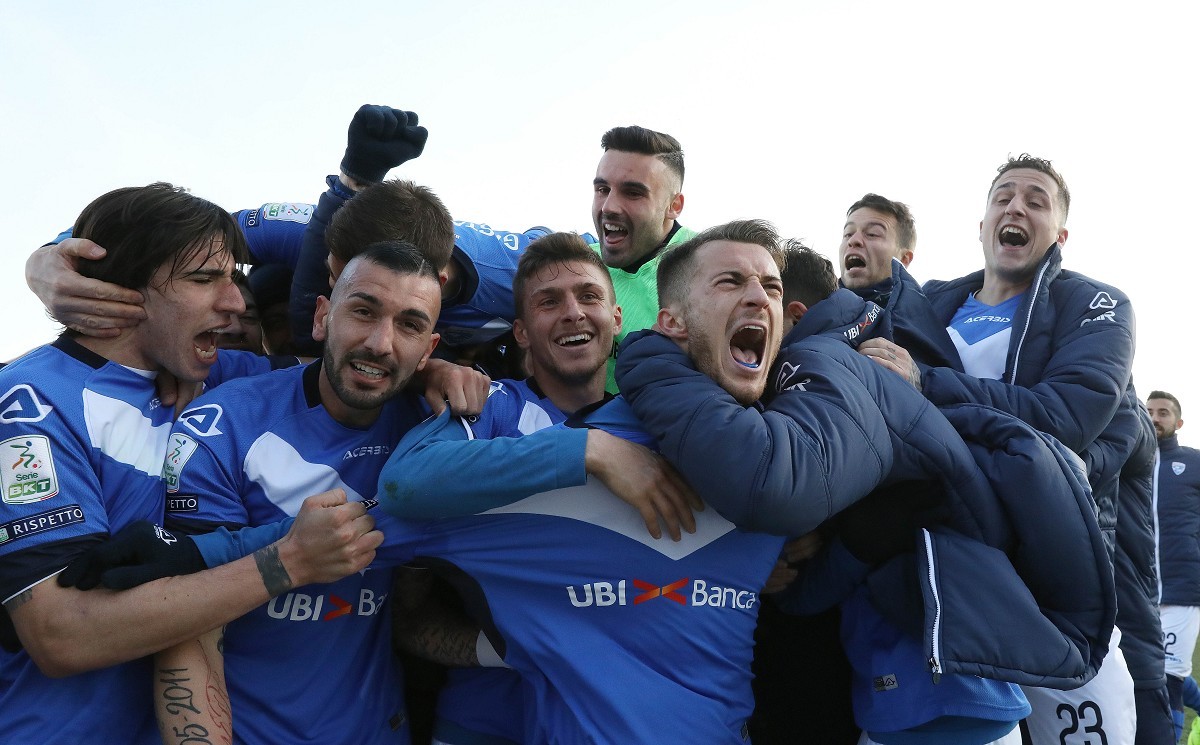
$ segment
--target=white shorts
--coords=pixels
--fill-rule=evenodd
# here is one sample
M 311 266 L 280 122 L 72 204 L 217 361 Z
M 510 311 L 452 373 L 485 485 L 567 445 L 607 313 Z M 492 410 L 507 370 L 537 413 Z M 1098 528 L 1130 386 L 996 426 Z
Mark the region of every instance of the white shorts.
M 1163 629 L 1166 673 L 1179 678 L 1185 678 L 1191 675 L 1193 655 L 1196 647 L 1197 637 L 1200 632 L 1200 607 L 1190 606 L 1162 605 L 1160 609 L 1160 616 Z
M 1114 628 L 1108 652 L 1097 675 L 1082 687 L 1067 691 L 1045 688 L 1022 687 L 1033 711 L 1021 726 L 1027 730 L 1031 745 L 1093 745 L 1106 742 L 1110 745 L 1132 745 L 1135 739 L 1136 717 L 1133 681 L 1119 647 L 1120 631 Z

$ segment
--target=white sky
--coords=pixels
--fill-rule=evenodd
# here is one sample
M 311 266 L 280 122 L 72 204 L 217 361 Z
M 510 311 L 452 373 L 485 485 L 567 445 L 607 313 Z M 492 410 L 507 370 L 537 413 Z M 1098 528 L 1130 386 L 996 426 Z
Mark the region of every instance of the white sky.
M 0 1 L 0 216 L 6 231 L 0 289 L 5 300 L 0 360 L 50 340 L 57 331 L 23 281 L 24 256 L 68 226 L 91 199 L 113 188 L 166 179 L 233 210 L 271 201 L 315 201 L 341 157 L 348 120 L 361 103 L 381 103 L 417 111 L 432 133 L 423 157 L 395 171 L 437 190 L 456 217 L 516 230 L 540 223 L 558 229 L 590 230 L 590 190 L 603 130 L 632 122 L 671 133 L 683 143 L 687 162 L 683 223 L 697 229 L 736 218 L 762 217 L 835 259 L 845 208 L 868 190 L 909 203 L 916 217 L 919 239 L 913 274 L 920 280 L 961 276 L 982 266 L 977 229 L 993 170 L 1009 155 L 1027 151 L 1054 160 L 1073 192 L 1065 266 L 1119 286 L 1132 297 L 1140 321 L 1135 379 L 1143 396 L 1154 387 L 1176 392 L 1188 413 L 1200 411 L 1196 322 L 1190 321 L 1190 293 L 1200 270 L 1191 224 L 1200 209 L 1200 129 L 1196 115 L 1200 11 L 1195 3 L 1025 3 L 608 1 L 464 2 L 37 2 Z

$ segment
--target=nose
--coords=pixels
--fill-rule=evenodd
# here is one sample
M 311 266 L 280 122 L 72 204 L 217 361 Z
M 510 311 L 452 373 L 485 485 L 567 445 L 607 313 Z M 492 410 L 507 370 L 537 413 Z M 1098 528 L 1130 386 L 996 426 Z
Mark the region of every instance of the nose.
M 569 295 L 564 300 L 562 305 L 563 319 L 578 320 L 584 317 L 582 306 L 574 296 Z
M 237 284 L 230 279 L 222 290 L 221 294 L 218 298 L 218 311 L 230 313 L 236 316 L 240 315 L 246 311 L 245 301 L 241 291 Z
M 621 203 L 619 198 L 615 191 L 611 191 L 604 195 L 600 205 L 600 210 L 602 214 L 614 214 L 619 212 Z
M 392 348 L 392 343 L 395 331 L 390 321 L 380 320 L 374 326 L 365 341 L 365 346 L 372 354 L 379 355 L 389 354 Z
M 846 240 L 846 246 L 860 247 L 864 245 L 863 234 L 861 230 L 855 230 Z
M 771 301 L 771 297 L 758 279 L 752 278 L 745 285 L 744 301 L 749 305 L 756 307 L 767 307 Z

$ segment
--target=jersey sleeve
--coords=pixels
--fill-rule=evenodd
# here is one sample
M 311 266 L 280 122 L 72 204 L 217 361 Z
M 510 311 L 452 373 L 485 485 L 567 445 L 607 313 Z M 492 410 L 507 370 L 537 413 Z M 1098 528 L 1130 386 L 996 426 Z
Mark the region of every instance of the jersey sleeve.
M 381 504 L 389 514 L 408 519 L 428 519 L 470 515 L 508 504 L 536 493 L 583 484 L 586 480 L 585 459 L 587 431 L 554 427 L 523 436 L 489 436 L 496 431 L 487 414 L 497 396 L 490 397 L 476 426 L 489 437 L 477 438 L 475 429 L 446 411 L 439 417 L 413 428 L 399 443 L 381 473 L 378 494 Z
M 305 231 L 315 209 L 313 204 L 276 202 L 264 204 L 257 208 L 240 210 L 232 214 L 241 228 L 249 247 L 253 264 L 264 264 L 279 263 L 294 268 L 298 260 Z
M 0 602 L 5 602 L 21 591 L 60 570 L 92 544 L 108 536 L 110 524 L 100 480 L 89 456 L 89 448 L 66 424 L 59 409 L 31 384 L 18 384 L 3 396 L 4 415 L 0 417 L 0 452 L 4 461 L 0 474 L 3 491 L 3 511 L 0 515 Z M 21 415 L 41 415 L 38 421 L 13 421 Z
M 249 524 L 248 513 L 241 496 L 241 458 L 232 446 L 229 434 L 211 433 L 204 437 L 195 436 L 185 424 L 176 423 L 170 436 L 163 471 L 166 481 L 166 527 L 184 534 L 194 535 L 211 531 L 219 527 L 236 529 Z M 187 418 L 189 412 L 185 412 L 180 419 Z M 230 420 L 226 429 L 235 424 Z
M 278 522 L 231 531 L 223 527 L 208 533 L 192 536 L 208 568 L 213 568 L 242 558 L 283 538 L 291 528 L 295 518 L 288 517 Z
M 250 351 L 221 349 L 204 382 L 205 390 L 210 390 L 228 381 L 294 366 L 301 363 L 297 357 L 289 355 L 261 355 Z
M 332 217 L 354 194 L 340 184 L 339 178 L 335 175 L 327 177 L 328 190 L 321 196 L 305 229 L 293 277 L 289 309 L 293 341 L 299 353 L 310 356 L 319 356 L 321 345 L 311 338 L 312 322 L 318 297 L 329 293 L 328 249 L 325 242 L 325 234 Z
M 845 506 L 872 491 L 892 469 L 893 455 L 887 423 L 868 390 L 840 366 L 817 355 L 809 361 L 792 360 L 805 377 L 798 394 L 786 390 L 774 398 L 767 409 L 743 405 L 695 366 L 674 342 L 655 332 L 641 331 L 624 343 L 617 361 L 617 375 L 622 394 L 647 429 L 659 442 L 661 451 L 706 503 L 739 528 L 787 536 L 803 535 Z

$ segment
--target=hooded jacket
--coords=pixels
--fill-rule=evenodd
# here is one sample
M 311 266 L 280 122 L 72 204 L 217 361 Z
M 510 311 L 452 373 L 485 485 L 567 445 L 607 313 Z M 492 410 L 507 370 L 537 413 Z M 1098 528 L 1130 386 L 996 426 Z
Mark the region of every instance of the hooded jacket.
M 1061 248 L 1055 244 L 1044 257 L 1014 321 L 1003 379 L 978 379 L 950 366 L 922 369 L 922 385 L 925 396 L 940 406 L 958 403 L 979 403 L 1007 412 L 1055 438 L 1083 458 L 1099 513 L 1099 521 L 1113 550 L 1120 611 L 1117 624 L 1122 630 L 1121 647 L 1137 689 L 1156 689 L 1165 684 L 1161 626 L 1157 610 L 1158 583 L 1155 562 L 1155 521 L 1151 490 L 1155 439 L 1148 415 L 1138 400 L 1132 381 L 1135 319 L 1128 297 L 1114 287 L 1061 268 Z M 927 282 L 923 288 L 934 314 L 945 327 L 971 294 L 983 286 L 983 271 L 956 280 Z
M 921 660 L 929 673 L 967 673 L 1027 684 L 1075 687 L 1093 677 L 1105 652 L 1115 613 L 1115 594 L 1109 560 L 1078 459 L 1023 423 L 983 406 L 955 407 L 950 413 L 973 441 L 966 442 L 947 418 L 902 379 L 856 353 L 851 346 L 870 336 L 883 309 L 842 289 L 816 305 L 786 337 L 770 379 L 767 408 L 744 407 L 694 367 L 674 342 L 651 332 L 630 336 L 619 356 L 618 377 L 623 393 L 667 456 L 708 503 L 741 528 L 798 536 L 878 487 L 909 480 L 939 480 L 948 494 L 944 527 L 922 532 L 922 552 L 899 556 L 874 569 L 868 582 L 872 600 L 900 628 L 921 629 L 927 656 Z M 1031 483 L 1039 484 L 1043 499 L 1026 500 Z M 992 485 L 1009 485 L 1001 494 Z M 996 644 L 998 629 L 1006 643 Z

